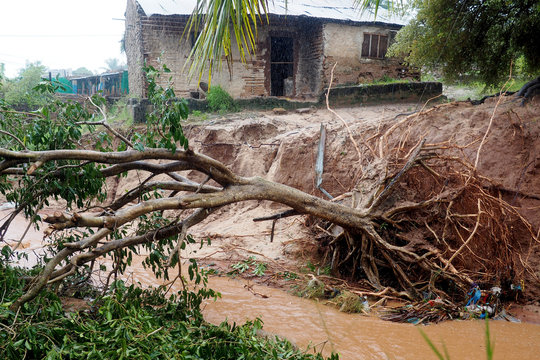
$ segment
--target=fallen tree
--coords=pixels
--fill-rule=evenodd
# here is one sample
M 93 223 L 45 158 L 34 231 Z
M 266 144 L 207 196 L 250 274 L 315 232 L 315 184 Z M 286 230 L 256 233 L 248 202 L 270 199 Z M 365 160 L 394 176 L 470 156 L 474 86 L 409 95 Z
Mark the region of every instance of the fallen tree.
M 53 198 L 66 200 L 66 211 L 56 213 L 43 219 L 50 224 L 46 232 L 52 243 L 52 256 L 21 297 L 10 306 L 13 311 L 31 300 L 45 287 L 75 275 L 90 273 L 96 259 L 110 255 L 116 264 L 115 270 L 122 270 L 141 246 L 150 251 L 146 261 L 158 274 L 167 275 L 168 268 L 180 265 L 180 250 L 190 241 L 189 228 L 202 221 L 218 208 L 246 200 L 267 200 L 287 205 L 291 210 L 268 218 L 307 214 L 319 219 L 321 245 L 335 273 L 351 279 L 365 279 L 376 292 L 420 300 L 426 291 L 452 301 L 462 300 L 474 281 L 494 284 L 513 283 L 530 269 L 521 256 L 525 248 L 538 240 L 533 228 L 517 210 L 500 197 L 496 184 L 476 171 L 485 137 L 477 139 L 466 146 L 458 146 L 450 142 L 428 143 L 427 139 L 410 136 L 414 123 L 430 112 L 444 110 L 445 104 L 406 117 L 358 143 L 353 133 L 348 133 L 358 154 L 359 172 L 357 184 L 352 191 L 331 200 L 326 200 L 285 185 L 272 182 L 259 177 L 244 177 L 236 175 L 220 162 L 190 149 L 179 122 L 188 115 L 185 104 L 175 99 L 172 89 L 159 87 L 152 76 L 160 76 L 154 68 L 148 68 L 150 98 L 155 106 L 144 133 L 123 134 L 109 126 L 106 118 L 98 121 L 92 108 L 73 103 L 57 103 L 30 114 L 13 113 L 4 105 L 3 145 L 0 149 L 1 191 L 18 206 L 0 227 L 2 239 L 15 215 L 22 212 L 37 222 L 36 213 Z M 135 174 L 140 177 L 139 184 L 120 197 L 107 200 L 107 179 Z M 105 133 L 84 136 L 82 132 L 105 126 Z M 477 161 L 470 162 L 463 154 L 475 147 Z M 94 150 L 84 149 L 87 138 L 99 140 Z M 101 110 L 104 104 L 99 98 L 92 98 L 92 105 Z M 197 182 L 189 178 L 203 173 L 206 180 Z

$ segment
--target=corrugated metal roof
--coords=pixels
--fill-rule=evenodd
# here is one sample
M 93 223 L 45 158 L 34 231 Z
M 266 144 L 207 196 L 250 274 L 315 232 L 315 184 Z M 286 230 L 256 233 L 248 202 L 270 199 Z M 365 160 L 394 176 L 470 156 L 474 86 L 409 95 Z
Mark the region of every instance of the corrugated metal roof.
M 268 0 L 269 14 L 279 15 L 302 16 L 344 21 L 365 22 L 378 22 L 404 25 L 411 19 L 408 16 L 402 17 L 392 14 L 386 9 L 380 7 L 375 19 L 373 10 L 364 10 L 363 12 L 354 7 L 352 0 L 288 0 L 287 7 L 284 0 Z M 192 13 L 196 5 L 197 0 L 137 0 L 147 16 L 155 14 L 164 15 L 187 15 Z

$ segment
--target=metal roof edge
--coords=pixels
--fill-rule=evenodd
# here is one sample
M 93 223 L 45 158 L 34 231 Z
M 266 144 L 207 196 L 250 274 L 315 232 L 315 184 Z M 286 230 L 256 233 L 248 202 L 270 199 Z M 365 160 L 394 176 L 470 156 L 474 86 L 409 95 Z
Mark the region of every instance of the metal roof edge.
M 281 0 L 274 0 L 273 5 L 269 6 L 267 14 L 273 16 L 280 16 L 303 17 L 317 19 L 323 19 L 329 22 L 346 22 L 362 24 L 374 24 L 402 26 L 406 25 L 411 17 L 396 15 L 386 9 L 379 9 L 378 19 L 389 17 L 392 19 L 388 20 L 377 20 L 371 21 L 363 19 L 363 12 L 353 7 L 353 0 L 336 0 L 332 1 L 324 0 L 289 0 L 289 4 L 286 11 L 291 11 L 291 14 L 283 14 L 284 8 L 280 8 Z M 195 9 L 196 0 L 132 0 L 137 4 L 146 17 L 159 16 L 189 16 L 193 13 L 185 9 Z M 336 17 L 312 15 L 312 12 L 318 12 L 322 9 L 331 9 L 336 13 Z M 369 12 L 373 15 L 373 10 L 365 9 Z M 336 7 L 328 5 L 338 3 Z M 293 12 L 305 12 L 303 15 Z

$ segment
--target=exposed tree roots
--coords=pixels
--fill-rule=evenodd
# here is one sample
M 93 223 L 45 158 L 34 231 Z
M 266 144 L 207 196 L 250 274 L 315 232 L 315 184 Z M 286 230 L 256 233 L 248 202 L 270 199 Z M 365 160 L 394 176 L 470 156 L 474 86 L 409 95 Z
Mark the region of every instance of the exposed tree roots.
M 284 216 L 307 214 L 319 219 L 319 225 L 325 230 L 319 237 L 327 259 L 335 273 L 345 278 L 366 279 L 373 288 L 372 293 L 421 299 L 425 293 L 435 294 L 448 301 L 462 301 L 473 282 L 507 286 L 522 278 L 528 267 L 520 255 L 531 242 L 538 241 L 530 224 L 511 206 L 503 200 L 500 193 L 490 180 L 477 174 L 475 166 L 464 159 L 463 148 L 450 143 L 430 144 L 424 139 L 411 139 L 407 129 L 422 113 L 409 116 L 357 146 L 363 152 L 362 175 L 353 191 L 328 201 L 287 186 L 262 179 L 237 176 L 217 160 L 189 151 L 157 149 L 132 150 L 106 153 L 82 150 L 58 150 L 38 152 L 0 150 L 0 174 L 39 176 L 42 164 L 66 159 L 104 164 L 100 176 L 113 178 L 124 172 L 136 170 L 147 175 L 138 186 L 104 206 L 103 213 L 74 212 L 53 214 L 44 220 L 50 224 L 47 234 L 52 235 L 71 230 L 84 230 L 87 234 L 77 241 L 67 242 L 32 282 L 27 292 L 12 305 L 13 311 L 35 297 L 44 286 L 61 280 L 74 273 L 84 265 L 104 255 L 173 237 L 181 244 L 190 227 L 205 219 L 213 210 L 226 205 L 247 200 L 269 200 L 289 206 L 291 211 L 261 220 L 275 220 Z M 162 214 L 168 210 L 175 210 L 175 218 L 160 227 L 148 230 L 124 231 L 127 225 L 156 213 Z M 213 184 L 196 183 L 179 174 L 180 170 L 204 173 Z M 171 180 L 161 182 L 153 178 L 159 174 L 167 174 Z M 153 197 L 157 189 L 163 196 Z M 60 168 L 54 176 L 63 176 Z
M 331 266 L 334 273 L 351 280 L 366 279 L 377 290 L 387 289 L 385 293 L 400 294 L 405 290 L 411 300 L 439 296 L 447 301 L 461 302 L 474 282 L 485 288 L 499 286 L 506 290 L 524 278 L 526 273 L 537 278 L 520 254 L 538 244 L 538 239 L 530 223 L 513 207 L 502 199 L 502 191 L 489 179 L 476 173 L 476 165 L 468 162 L 463 150 L 479 142 L 473 142 L 467 147 L 454 146 L 448 142 L 441 144 L 426 144 L 425 139 L 415 143 L 408 139 L 408 127 L 421 115 L 413 115 L 390 127 L 387 131 L 371 137 L 371 148 L 379 148 L 384 157 L 372 157 L 363 168 L 365 174 L 391 174 L 377 181 L 364 177 L 352 191 L 339 197 L 341 201 L 357 209 L 369 219 L 369 225 L 361 227 L 336 229 L 335 224 L 318 220 L 314 229 L 323 248 L 323 257 Z M 476 154 L 480 157 L 482 140 Z M 389 147 L 388 137 L 395 138 Z

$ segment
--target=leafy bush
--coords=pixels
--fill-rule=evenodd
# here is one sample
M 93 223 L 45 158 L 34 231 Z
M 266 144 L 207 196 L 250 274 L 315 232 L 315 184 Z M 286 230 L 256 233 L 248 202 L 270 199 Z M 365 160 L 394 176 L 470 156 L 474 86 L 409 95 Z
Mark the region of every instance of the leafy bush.
M 194 120 L 205 121 L 208 119 L 208 114 L 206 113 L 204 113 L 198 110 L 195 110 L 190 113 L 190 119 Z
M 19 77 L 14 80 L 5 82 L 3 89 L 5 101 L 13 106 L 33 108 L 47 104 L 51 100 L 51 95 L 47 93 L 36 91 L 34 88 L 41 82 L 42 76 L 46 68 L 38 62 L 36 63 L 30 63 L 23 69 L 19 72 Z
M 113 105 L 108 108 L 108 120 L 113 123 L 126 127 L 130 127 L 133 123 L 133 118 L 130 114 L 128 110 L 128 104 L 129 96 L 123 96 L 116 101 Z
M 267 264 L 263 263 L 257 262 L 253 256 L 252 256 L 247 259 L 232 265 L 231 266 L 233 270 L 227 274 L 233 275 L 236 274 L 241 274 L 253 267 L 252 274 L 256 276 L 264 276 L 267 268 Z
M 8 310 L 10 302 L 21 294 L 25 283 L 21 280 L 29 271 L 6 266 L 0 262 L 0 317 L 0 352 L 5 360 L 14 359 L 204 359 L 272 359 L 323 360 L 322 354 L 303 354 L 289 342 L 278 338 L 270 339 L 257 336 L 263 322 L 257 319 L 240 326 L 223 323 L 217 326 L 205 323 L 198 309 L 195 313 L 186 312 L 185 297 L 180 294 L 166 297 L 162 289 L 141 289 L 134 286 L 126 287 L 122 281 L 116 282 L 106 295 L 95 300 L 89 309 L 75 313 L 65 314 L 59 298 L 49 290 L 41 292 L 36 301 L 26 303 L 18 314 Z M 338 359 L 337 354 L 329 359 Z
M 233 99 L 230 94 L 227 93 L 221 86 L 217 85 L 218 86 L 212 86 L 209 90 L 207 96 L 208 105 L 211 110 L 216 112 L 219 111 L 225 112 L 226 111 L 236 111 L 236 106 Z

